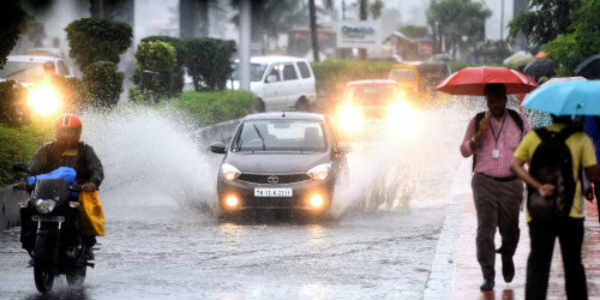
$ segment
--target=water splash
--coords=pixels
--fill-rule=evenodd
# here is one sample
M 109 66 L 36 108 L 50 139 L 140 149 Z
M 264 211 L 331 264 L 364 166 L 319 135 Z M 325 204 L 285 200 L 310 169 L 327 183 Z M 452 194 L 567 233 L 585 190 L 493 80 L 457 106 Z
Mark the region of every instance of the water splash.
M 108 201 L 114 201 L 124 205 L 142 204 L 141 207 L 175 204 L 186 207 L 194 207 L 204 209 L 213 209 L 216 204 L 216 174 L 219 156 L 212 156 L 205 152 L 206 145 L 201 141 L 195 141 L 192 137 L 193 129 L 185 118 L 172 111 L 150 107 L 122 107 L 109 113 L 86 113 L 82 114 L 83 130 L 82 139 L 93 146 L 103 163 L 105 172 L 105 180 L 102 187 L 102 192 L 109 193 L 114 196 L 106 197 Z M 118 203 L 106 203 L 109 205 Z

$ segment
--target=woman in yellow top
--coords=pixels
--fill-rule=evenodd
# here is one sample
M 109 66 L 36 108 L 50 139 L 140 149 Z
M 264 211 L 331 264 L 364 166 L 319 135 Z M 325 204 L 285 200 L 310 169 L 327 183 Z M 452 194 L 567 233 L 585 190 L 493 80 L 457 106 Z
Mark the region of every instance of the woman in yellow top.
M 568 217 L 554 217 L 550 220 L 532 218 L 528 211 L 526 214 L 529 227 L 530 239 L 530 252 L 527 264 L 527 272 L 525 294 L 525 299 L 546 299 L 551 261 L 556 237 L 558 237 L 562 254 L 565 275 L 567 299 L 588 299 L 585 272 L 581 258 L 581 252 L 584 234 L 584 216 L 581 183 L 578 175 L 580 168 L 584 168 L 587 177 L 591 180 L 597 180 L 599 172 L 592 141 L 583 131 L 577 131 L 569 136 L 565 141 L 571 155 L 572 161 L 573 177 L 575 181 L 575 192 L 570 211 Z M 553 195 L 557 187 L 550 184 L 543 184 L 522 167 L 526 163 L 530 164 L 536 150 L 542 141 L 535 131 L 531 131 L 525 137 L 515 152 L 511 165 L 512 170 L 532 188 L 536 190 L 543 197 L 549 197 Z M 574 126 L 570 116 L 559 117 L 552 115 L 553 124 L 545 127 L 548 132 L 557 133 L 570 126 Z

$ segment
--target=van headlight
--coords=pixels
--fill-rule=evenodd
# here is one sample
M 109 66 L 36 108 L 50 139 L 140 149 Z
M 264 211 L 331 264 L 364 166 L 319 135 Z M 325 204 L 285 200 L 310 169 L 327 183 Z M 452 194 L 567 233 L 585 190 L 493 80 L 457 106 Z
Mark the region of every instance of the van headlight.
M 232 181 L 236 179 L 241 175 L 241 171 L 232 165 L 227 163 L 224 163 L 221 168 L 222 174 L 224 178 L 228 181 Z
M 362 129 L 364 121 L 364 117 L 362 112 L 358 107 L 351 105 L 347 105 L 342 107 L 339 111 L 337 115 L 337 127 L 346 132 L 356 132 Z
M 317 180 L 320 181 L 324 180 L 328 177 L 330 169 L 331 169 L 331 164 L 329 163 L 324 163 L 326 164 L 321 164 L 314 167 L 310 169 L 307 173 L 313 180 Z
M 38 212 L 42 214 L 47 214 L 51 212 L 55 209 L 56 205 L 56 201 L 51 199 L 38 199 L 35 203 L 35 207 Z

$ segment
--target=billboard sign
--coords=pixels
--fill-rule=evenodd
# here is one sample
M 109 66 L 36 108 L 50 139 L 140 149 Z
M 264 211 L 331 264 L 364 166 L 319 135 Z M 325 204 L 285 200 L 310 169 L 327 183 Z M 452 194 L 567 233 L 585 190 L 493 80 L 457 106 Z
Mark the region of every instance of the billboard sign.
M 372 48 L 380 45 L 382 40 L 381 23 L 373 21 L 345 21 L 338 23 L 336 36 L 337 38 L 337 48 Z

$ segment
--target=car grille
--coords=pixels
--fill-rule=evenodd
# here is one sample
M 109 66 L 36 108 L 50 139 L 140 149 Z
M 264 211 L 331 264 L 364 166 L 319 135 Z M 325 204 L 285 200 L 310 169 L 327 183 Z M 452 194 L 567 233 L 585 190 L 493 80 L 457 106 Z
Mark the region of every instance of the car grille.
M 258 208 L 275 208 L 279 207 L 283 208 L 288 207 L 292 207 L 297 206 L 298 200 L 293 198 L 250 198 L 245 200 L 245 206 L 249 207 Z
M 270 184 L 268 178 L 272 176 L 276 176 L 278 179 L 278 184 L 281 184 L 299 182 L 311 179 L 307 174 L 299 174 L 279 175 L 269 175 L 247 174 L 241 174 L 238 179 L 244 181 L 255 183 L 266 184 Z

